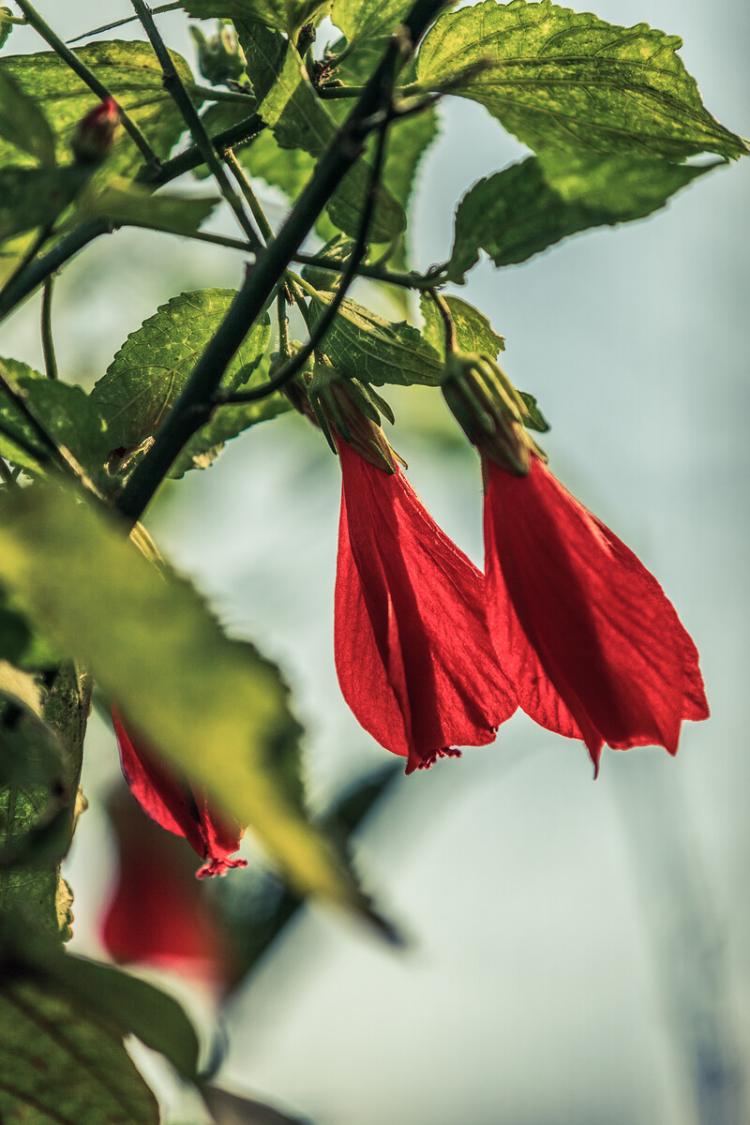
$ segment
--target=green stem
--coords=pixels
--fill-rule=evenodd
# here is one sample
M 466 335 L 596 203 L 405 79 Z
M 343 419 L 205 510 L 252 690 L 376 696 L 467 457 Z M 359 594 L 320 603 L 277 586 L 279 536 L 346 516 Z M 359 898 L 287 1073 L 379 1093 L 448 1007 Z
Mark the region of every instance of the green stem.
M 231 102 L 248 105 L 248 103 L 254 104 L 256 99 L 253 94 L 236 91 L 203 86 L 193 83 L 190 87 L 190 92 L 208 101 L 222 102 Z
M 131 0 L 134 9 L 141 22 L 162 69 L 164 87 L 170 94 L 181 113 L 195 143 L 212 173 L 224 197 L 249 241 L 257 247 L 261 245 L 257 232 L 245 212 L 240 198 L 235 191 L 223 167 L 204 124 L 178 72 L 159 32 L 152 15 L 144 0 Z
M 82 33 L 67 41 L 69 45 L 81 40 L 81 39 L 107 32 L 137 21 L 137 16 L 129 16 L 98 27 Z M 176 0 L 176 2 L 166 3 L 151 9 L 153 15 L 164 13 L 182 8 L 182 0 Z
M 58 370 L 54 345 L 52 322 L 52 303 L 54 280 L 52 275 L 44 282 L 41 311 L 41 340 L 46 373 L 48 378 L 54 380 L 58 380 Z
M 273 232 L 260 203 L 252 187 L 250 180 L 243 167 L 237 158 L 232 148 L 228 147 L 224 154 L 224 160 L 234 177 L 249 207 L 263 239 L 267 243 L 273 239 Z
M 428 288 L 427 292 L 429 296 L 435 304 L 443 322 L 445 343 L 446 356 L 452 355 L 457 349 L 457 341 L 455 325 L 449 305 L 443 296 L 433 288 Z
M 383 109 L 383 86 L 387 79 L 389 97 L 393 78 L 412 54 L 418 41 L 445 5 L 445 0 L 416 0 L 404 21 L 399 34 L 391 39 L 382 59 L 368 82 L 362 95 L 318 163 L 316 169 L 276 237 L 259 255 L 254 269 L 250 271 L 219 327 L 198 361 L 161 427 L 150 450 L 137 465 L 117 500 L 117 507 L 126 520 L 135 522 L 140 518 L 183 447 L 210 414 L 215 394 L 226 369 L 250 327 L 261 313 L 290 263 L 341 180 L 362 154 L 367 135 L 373 129 L 372 116 Z
M 28 23 L 48 44 L 52 49 L 102 101 L 113 97 L 107 88 L 52 29 L 36 11 L 29 0 L 15 0 L 24 14 Z M 159 159 L 138 127 L 118 102 L 121 123 L 138 148 L 147 164 L 158 167 Z

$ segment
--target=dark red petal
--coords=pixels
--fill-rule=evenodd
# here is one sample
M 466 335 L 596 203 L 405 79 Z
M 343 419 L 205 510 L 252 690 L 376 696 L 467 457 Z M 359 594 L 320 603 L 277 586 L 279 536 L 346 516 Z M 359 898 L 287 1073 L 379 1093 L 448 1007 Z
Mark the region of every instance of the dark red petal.
M 493 742 L 498 725 L 515 711 L 515 696 L 494 655 L 485 617 L 483 576 L 432 520 L 399 470 L 391 476 L 376 468 L 342 440 L 339 444 L 343 479 L 335 605 L 335 659 L 342 693 L 362 726 L 384 747 L 408 758 L 407 773 L 445 755 L 456 745 L 484 745 Z
M 152 964 L 187 973 L 218 986 L 228 979 L 231 970 L 229 944 L 220 920 L 193 875 L 189 855 L 181 846 L 144 817 L 138 806 L 122 792 L 109 805 L 112 823 L 116 833 L 119 862 L 115 885 L 101 922 L 102 942 L 112 958 L 118 962 Z
M 205 796 L 195 793 L 161 764 L 143 740 L 135 742 L 117 710 L 113 708 L 112 715 L 119 748 L 123 773 L 131 792 L 147 815 L 166 830 L 187 840 L 199 856 L 206 861 L 197 872 L 199 878 L 223 873 L 230 868 L 246 866 L 246 861 L 228 858 L 240 847 L 242 828 L 212 810 Z
M 676 754 L 681 720 L 705 718 L 708 713 L 695 647 L 657 581 L 622 542 L 563 488 L 540 460 L 534 459 L 529 476 L 519 478 L 486 461 L 485 539 L 488 583 L 491 593 L 488 615 L 499 657 L 517 685 L 520 705 L 545 726 L 585 741 L 596 765 L 603 742 L 620 749 L 657 743 Z

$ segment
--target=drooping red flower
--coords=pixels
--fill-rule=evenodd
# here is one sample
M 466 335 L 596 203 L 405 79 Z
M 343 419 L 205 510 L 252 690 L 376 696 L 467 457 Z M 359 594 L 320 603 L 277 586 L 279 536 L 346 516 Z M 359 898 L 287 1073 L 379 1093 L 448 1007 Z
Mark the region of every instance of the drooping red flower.
M 117 102 L 109 96 L 86 114 L 79 122 L 71 142 L 71 146 L 77 161 L 88 164 L 98 163 L 105 159 L 113 147 L 120 126 L 120 112 Z
M 229 858 L 240 846 L 242 828 L 211 808 L 207 796 L 194 791 L 162 765 L 154 753 L 142 739 L 136 741 L 117 710 L 113 708 L 112 715 L 119 748 L 123 773 L 131 792 L 147 815 L 168 831 L 187 840 L 204 862 L 197 872 L 198 878 L 223 874 L 230 868 L 246 866 L 246 860 Z
M 149 964 L 180 972 L 221 990 L 232 976 L 230 942 L 219 915 L 205 894 L 205 887 L 195 880 L 188 854 L 174 838 L 160 830 L 120 789 L 108 807 L 118 846 L 118 869 L 113 889 L 100 923 L 101 940 L 112 958 L 119 963 Z
M 485 542 L 489 624 L 500 661 L 517 688 L 519 705 L 542 726 L 585 742 L 597 771 L 604 743 L 615 749 L 657 744 L 676 754 L 682 719 L 701 720 L 709 716 L 696 648 L 658 582 L 626 546 L 562 486 L 540 459 L 533 455 L 528 476 L 515 475 L 486 457 L 483 461 L 485 480 Z
M 335 660 L 342 693 L 361 725 L 384 747 L 407 758 L 406 772 L 428 767 L 440 756 L 459 756 L 455 746 L 491 744 L 498 726 L 516 710 L 515 695 L 494 654 L 485 616 L 484 577 L 432 520 L 398 467 L 391 475 L 369 462 L 345 441 L 337 441 L 342 469 L 342 495 L 335 600 Z

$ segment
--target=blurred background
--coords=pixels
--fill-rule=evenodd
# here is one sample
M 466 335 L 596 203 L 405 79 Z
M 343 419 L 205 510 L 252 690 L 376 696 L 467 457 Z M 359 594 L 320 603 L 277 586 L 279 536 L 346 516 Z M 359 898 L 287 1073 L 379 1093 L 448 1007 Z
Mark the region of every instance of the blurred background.
M 412 939 L 409 950 L 397 954 L 330 912 L 300 910 L 236 997 L 225 1019 L 229 1047 L 218 1078 L 224 1085 L 278 1102 L 322 1125 L 635 1125 L 740 1125 L 750 1119 L 750 903 L 748 896 L 750 757 L 747 752 L 748 441 L 747 303 L 750 278 L 747 213 L 750 162 L 703 179 L 646 222 L 582 235 L 518 268 L 477 267 L 461 292 L 507 336 L 506 368 L 516 384 L 535 393 L 553 428 L 545 443 L 556 474 L 633 548 L 661 580 L 699 646 L 713 718 L 685 729 L 677 761 L 658 750 L 607 751 L 596 785 L 585 749 L 538 728 L 520 714 L 503 726 L 497 743 L 391 785 L 358 836 L 356 854 L 366 884 Z M 340 471 L 319 435 L 300 418 L 288 416 L 232 442 L 214 466 L 166 489 L 148 522 L 160 546 L 208 594 L 230 630 L 254 640 L 286 670 L 307 735 L 307 767 L 314 800 L 323 808 L 346 783 L 384 764 L 387 755 L 358 726 L 338 693 L 332 655 L 332 609 Z M 233 252 L 128 230 L 98 242 L 66 272 L 56 291 L 61 376 L 88 386 L 101 375 L 124 337 L 172 295 L 191 288 L 238 285 L 243 261 Z M 750 7 L 742 0 L 596 0 L 596 14 L 627 26 L 641 20 L 684 37 L 683 57 L 712 112 L 731 129 L 750 134 Z M 409 462 L 411 479 L 437 520 L 481 564 L 481 485 L 476 457 L 460 444 L 437 394 L 417 390 L 392 398 L 399 417 L 393 443 Z M 441 135 L 422 166 L 411 238 L 419 269 L 449 255 L 454 203 L 474 181 L 515 159 L 521 150 L 479 106 L 447 98 Z M 92 721 L 84 780 L 91 806 L 82 820 L 66 873 L 76 892 L 76 950 L 100 956 L 99 921 L 114 875 L 116 857 L 104 804 L 119 772 L 112 732 L 98 719 Z M 130 12 L 127 1 L 46 3 L 38 7 L 65 37 Z M 1 352 L 40 366 L 37 297 L 4 326 Z M 208 1027 L 212 1008 L 205 994 L 174 975 L 161 977 Z M 177 12 L 159 18 L 169 44 L 194 59 L 184 20 Z M 169 1121 L 200 1120 L 197 1108 L 165 1085 Z M 39 50 L 32 34 L 16 29 L 5 51 Z M 279 197 L 259 185 L 273 218 L 284 214 Z M 399 316 L 363 285 L 359 299 Z M 211 229 L 231 232 L 220 217 Z

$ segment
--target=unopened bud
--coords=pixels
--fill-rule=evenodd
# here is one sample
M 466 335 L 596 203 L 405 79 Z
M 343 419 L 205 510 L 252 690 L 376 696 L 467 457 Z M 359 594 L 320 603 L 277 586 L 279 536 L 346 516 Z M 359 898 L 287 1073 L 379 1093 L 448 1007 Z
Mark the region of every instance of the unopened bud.
M 102 162 L 110 152 L 114 144 L 120 123 L 120 110 L 114 99 L 108 97 L 82 118 L 77 127 L 71 142 L 71 147 L 77 162 L 84 164 L 94 164 Z
M 207 38 L 200 28 L 191 26 L 190 30 L 197 49 L 199 70 L 203 77 L 212 85 L 220 85 L 240 81 L 246 73 L 246 57 L 237 37 L 236 31 L 231 21 L 219 21 L 215 35 Z
M 526 427 L 530 419 L 529 409 L 524 399 L 494 360 L 489 355 L 455 352 L 448 356 L 442 384 L 442 389 L 446 402 L 467 436 L 481 453 L 517 475 L 525 475 L 529 472 L 531 454 L 545 456 L 527 432 Z
M 390 445 L 380 425 L 381 414 L 393 423 L 394 417 L 390 407 L 371 387 L 357 379 L 342 377 L 327 360 L 316 362 L 308 389 L 308 397 L 316 420 L 333 451 L 337 453 L 336 440 L 339 437 L 349 443 L 364 458 L 387 473 L 396 472 L 396 462 L 401 460 Z

